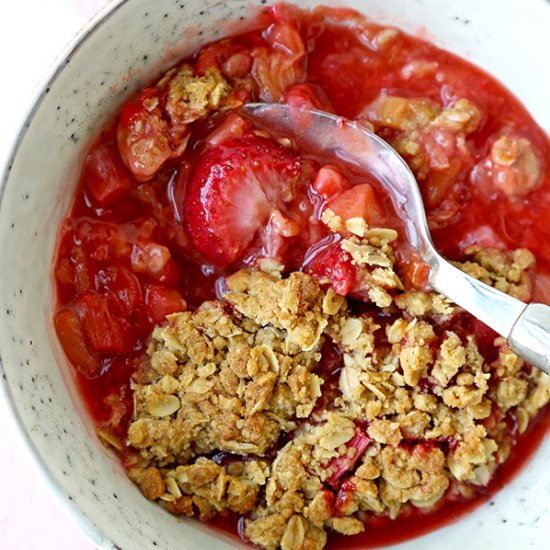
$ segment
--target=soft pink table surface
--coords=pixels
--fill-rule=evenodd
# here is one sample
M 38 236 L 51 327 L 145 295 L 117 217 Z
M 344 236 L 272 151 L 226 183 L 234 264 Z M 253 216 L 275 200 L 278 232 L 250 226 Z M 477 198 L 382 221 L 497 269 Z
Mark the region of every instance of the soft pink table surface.
M 0 67 L 3 75 L 0 87 L 0 103 L 2 110 L 0 129 L 0 163 L 4 159 L 24 113 L 30 103 L 37 84 L 66 43 L 107 0 L 3 0 L 0 4 Z M 96 547 L 81 532 L 67 512 L 55 500 L 34 466 L 12 421 L 4 407 L 0 407 L 0 550 L 92 550 Z

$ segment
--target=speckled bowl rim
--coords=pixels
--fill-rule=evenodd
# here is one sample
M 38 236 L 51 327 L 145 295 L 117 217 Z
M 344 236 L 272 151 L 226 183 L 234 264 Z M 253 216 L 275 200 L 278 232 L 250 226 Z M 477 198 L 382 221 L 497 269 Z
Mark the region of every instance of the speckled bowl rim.
M 8 147 L 8 153 L 0 172 L 0 207 L 3 201 L 12 166 L 32 120 L 50 89 L 62 72 L 67 60 L 71 58 L 97 29 L 107 22 L 110 16 L 130 0 L 110 0 L 96 14 L 83 25 L 69 41 L 52 62 L 49 68 L 39 81 L 35 89 L 32 102 L 23 115 L 17 131 Z M 49 492 L 61 508 L 67 511 L 80 529 L 94 544 L 101 548 L 107 548 L 109 544 L 112 549 L 123 550 L 105 534 L 102 528 L 96 525 L 85 515 L 77 504 L 69 499 L 64 498 L 62 485 L 56 480 L 44 461 L 34 443 L 31 435 L 19 413 L 7 380 L 0 350 L 0 371 L 1 375 L 0 386 L 5 400 L 2 406 L 7 412 L 8 422 L 15 426 L 20 435 L 27 453 L 45 484 L 50 490 Z
M 8 152 L 0 168 L 0 208 L 3 202 L 12 167 L 29 128 L 30 124 L 50 89 L 62 72 L 66 63 L 86 42 L 94 32 L 107 22 L 109 18 L 130 0 L 110 0 L 102 8 L 77 31 L 55 58 L 36 86 L 29 106 L 22 115 L 20 124 L 7 148 Z M 53 474 L 44 461 L 20 415 L 8 383 L 2 359 L 2 350 L 0 350 L 0 394 L 5 397 L 0 407 L 6 411 L 8 419 L 20 434 L 20 440 L 24 442 L 24 448 L 52 497 L 68 514 L 80 529 L 98 548 L 122 550 L 105 532 L 102 528 L 93 522 L 73 500 L 64 498 L 62 484 L 54 478 Z M 550 4 L 550 0 L 541 0 L 542 3 Z

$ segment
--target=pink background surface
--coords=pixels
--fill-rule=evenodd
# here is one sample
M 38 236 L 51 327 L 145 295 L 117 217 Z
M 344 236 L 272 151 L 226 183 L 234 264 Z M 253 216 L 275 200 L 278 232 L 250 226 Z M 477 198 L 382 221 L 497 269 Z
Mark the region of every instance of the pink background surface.
M 24 114 L 30 104 L 37 84 L 67 42 L 107 0 L 30 0 L 12 1 L 4 0 L 0 5 L 0 65 L 3 75 L 0 90 L 0 104 L 2 108 L 2 120 L 0 124 L 0 163 L 3 161 Z M 0 406 L 0 550 L 92 550 L 96 547 L 79 529 L 67 511 L 53 496 L 50 489 L 40 475 L 7 411 Z

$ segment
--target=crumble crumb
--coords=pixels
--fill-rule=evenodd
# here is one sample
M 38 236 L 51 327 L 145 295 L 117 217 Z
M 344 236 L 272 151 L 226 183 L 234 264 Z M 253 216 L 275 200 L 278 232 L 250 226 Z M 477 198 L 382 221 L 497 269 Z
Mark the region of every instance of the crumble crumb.
M 204 117 L 214 110 L 226 109 L 237 107 L 240 103 L 231 95 L 232 89 L 229 83 L 225 80 L 216 66 L 209 67 L 202 76 L 196 74 L 193 65 L 185 64 L 168 72 L 156 86 L 167 90 L 166 109 L 170 116 L 172 123 L 183 124 L 188 124 Z
M 242 270 L 226 279 L 228 291 L 224 298 L 242 314 L 252 319 L 261 326 L 270 325 L 287 331 L 290 340 L 304 350 L 310 350 L 318 345 L 323 331 L 327 324 L 327 316 L 323 311 L 323 293 L 316 281 L 312 278 L 300 273 L 293 273 L 286 279 L 278 279 L 272 275 L 258 271 Z

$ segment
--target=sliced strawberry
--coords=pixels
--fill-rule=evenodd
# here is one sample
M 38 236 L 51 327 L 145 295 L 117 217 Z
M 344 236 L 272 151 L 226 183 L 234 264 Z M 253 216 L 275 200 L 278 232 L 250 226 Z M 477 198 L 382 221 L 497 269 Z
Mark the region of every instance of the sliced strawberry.
M 85 186 L 97 203 L 102 206 L 111 206 L 130 195 L 133 185 L 131 177 L 121 160 L 115 143 L 111 142 L 96 145 L 87 155 L 85 161 L 84 175 L 83 177 Z
M 259 230 L 266 226 L 273 213 L 283 208 L 297 196 L 302 170 L 302 163 L 295 152 L 269 139 L 250 134 L 242 138 L 227 140 L 206 153 L 198 163 L 193 177 L 188 186 L 183 210 L 186 226 L 196 248 L 210 262 L 221 265 L 227 265 L 240 257 L 251 243 Z
M 384 211 L 379 201 L 373 188 L 370 184 L 360 184 L 353 187 L 330 201 L 327 206 L 336 214 L 341 217 L 344 221 L 356 217 L 361 217 L 371 226 L 383 225 Z
M 329 283 L 336 294 L 345 295 L 350 294 L 357 284 L 357 268 L 353 265 L 351 255 L 342 249 L 339 243 L 332 243 L 314 254 L 316 255 L 309 261 L 305 267 L 305 271 L 315 277 L 322 283 Z

